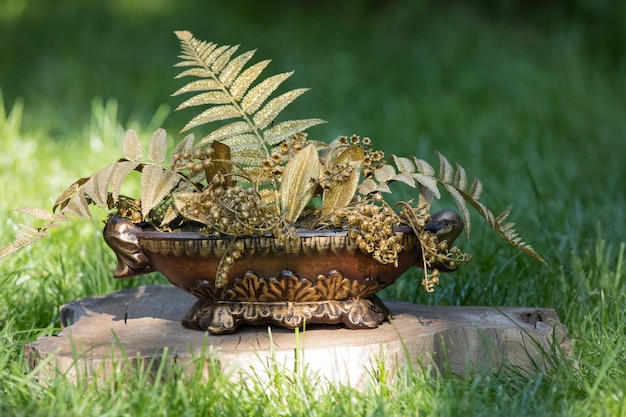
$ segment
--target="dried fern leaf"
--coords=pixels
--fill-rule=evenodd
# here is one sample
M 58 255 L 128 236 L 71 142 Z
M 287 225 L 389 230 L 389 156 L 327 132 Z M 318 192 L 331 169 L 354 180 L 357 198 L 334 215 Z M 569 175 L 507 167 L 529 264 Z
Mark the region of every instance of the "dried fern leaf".
M 175 110 L 179 110 L 191 107 L 202 105 L 224 104 L 228 104 L 232 102 L 231 96 L 226 93 L 222 91 L 210 91 L 205 93 L 199 94 L 194 96 L 180 104 Z
M 58 197 L 53 206 L 53 211 L 56 211 L 58 209 L 63 209 L 69 202 L 79 191 L 83 184 L 89 180 L 89 177 L 81 178 L 73 183 Z
M 367 179 L 362 180 L 358 188 L 358 192 L 363 195 L 367 195 L 376 191 L 378 185 L 373 179 L 367 178 Z
M 167 137 L 166 132 L 163 128 L 159 128 L 154 132 L 149 145 L 148 156 L 148 160 L 156 164 L 161 164 L 165 161 L 167 153 Z
M 269 158 L 271 149 L 290 134 L 300 133 L 292 127 L 311 126 L 319 122 L 311 120 L 289 126 L 281 124 L 281 129 L 274 129 L 273 122 L 280 112 L 307 89 L 295 89 L 270 100 L 270 97 L 274 92 L 294 72 L 288 72 L 271 76 L 253 85 L 270 60 L 263 61 L 243 69 L 254 54 L 252 50 L 235 57 L 236 47 L 215 45 L 197 40 L 188 32 L 177 32 L 181 45 L 182 52 L 180 66 L 189 67 L 178 76 L 199 76 L 212 81 L 208 86 L 195 80 L 188 88 L 179 89 L 175 94 L 186 92 L 200 92 L 181 104 L 178 109 L 203 105 L 208 107 L 185 125 L 182 131 L 213 122 L 231 119 L 239 119 L 215 130 L 204 137 L 198 146 L 202 146 L 213 141 L 218 140 L 231 147 L 231 155 L 235 164 L 249 164 L 251 169 L 257 169 L 263 161 Z M 240 146 L 244 140 L 259 150 L 251 152 L 248 147 Z M 266 127 L 270 133 L 264 134 Z
M 133 129 L 129 129 L 126 133 L 123 142 L 123 147 L 124 157 L 131 161 L 136 161 L 140 160 L 143 156 L 143 151 L 142 144 L 138 136 L 136 131 Z
M 16 234 L 15 240 L 0 250 L 0 260 L 41 239 L 47 235 L 46 229 L 50 227 L 50 224 L 37 229 L 31 227 L 23 224 L 18 224 Z
M 221 84 L 217 80 L 211 79 L 199 79 L 191 82 L 182 87 L 172 94 L 172 96 L 175 96 L 192 92 L 203 91 L 221 90 Z
M 111 192 L 112 198 L 114 203 L 117 203 L 121 192 L 121 189 L 126 179 L 131 172 L 141 170 L 143 166 L 140 162 L 123 160 L 116 163 L 113 172 L 110 182 L 111 182 Z
M 437 180 L 433 177 L 425 174 L 419 173 L 415 173 L 411 176 L 419 183 L 421 187 L 423 187 L 429 191 L 432 195 L 438 199 L 440 199 L 441 195 L 437 185 Z
M 282 208 L 285 213 L 285 219 L 290 222 L 295 222 L 304 208 L 313 196 L 317 187 L 317 181 L 321 168 L 316 149 L 313 145 L 308 145 L 294 156 L 286 165 L 282 174 L 281 187 L 281 204 Z
M 495 222 L 499 224 L 503 223 L 510 215 L 510 210 L 506 210 L 496 217 Z
M 413 176 L 411 174 L 407 173 L 396 174 L 392 179 L 392 181 L 399 181 L 404 183 L 408 185 L 413 188 L 415 188 L 415 180 Z
M 227 47 L 223 53 L 219 53 L 214 59 L 211 55 L 206 59 L 209 61 L 214 61 L 211 65 L 211 70 L 215 73 L 220 73 L 224 67 L 228 64 L 231 58 L 240 46 L 238 45 L 230 47 Z
M 448 184 L 452 184 L 454 179 L 454 168 L 446 158 L 440 152 L 438 154 L 440 161 L 440 170 L 439 177 L 443 183 Z
M 383 165 L 374 172 L 374 175 L 376 179 L 379 183 L 386 183 L 392 180 L 393 178 L 396 174 L 396 170 L 390 165 Z
M 263 135 L 265 142 L 271 145 L 275 145 L 294 135 L 307 129 L 313 126 L 326 123 L 324 120 L 315 118 L 307 119 L 291 120 L 279 123 L 264 130 Z M 325 142 L 324 146 L 328 146 Z
M 114 171 L 115 164 L 111 164 L 94 173 L 83 186 L 84 193 L 97 205 L 103 208 L 108 208 L 108 191 Z
M 293 70 L 289 72 L 281 73 L 267 78 L 249 90 L 245 95 L 241 101 L 241 106 L 244 112 L 248 114 L 255 113 L 274 91 L 287 79 L 293 74 Z
M 295 89 L 285 93 L 269 101 L 259 110 L 256 113 L 253 117 L 253 122 L 257 127 L 259 129 L 263 129 L 272 123 L 277 116 L 282 111 L 297 98 L 310 89 L 306 88 L 301 88 L 299 89 Z
M 215 121 L 224 120 L 242 116 L 240 111 L 235 105 L 219 105 L 221 106 L 211 107 L 195 117 L 182 128 L 181 132 L 187 131 L 195 127 Z
M 179 213 L 175 210 L 173 203 L 172 205 L 168 205 L 168 206 L 160 224 L 161 227 L 165 227 L 171 223 L 179 217 Z
M 180 181 L 180 177 L 175 172 L 161 168 L 161 166 L 148 164 L 144 166 L 142 172 L 140 185 L 141 189 L 142 215 L 144 218 L 148 217 L 150 211 L 160 203 Z
M 459 164 L 457 162 L 456 167 L 456 172 L 454 182 L 454 186 L 458 189 L 462 191 L 466 190 L 468 186 L 468 181 L 465 169 Z
M 413 160 L 418 170 L 418 172 L 429 177 L 434 177 L 435 175 L 435 170 L 427 161 L 414 157 L 413 156 Z
M 74 196 L 62 210 L 61 212 L 66 215 L 71 215 L 75 216 L 79 218 L 87 219 L 91 219 L 91 214 L 89 210 L 89 204 L 84 193 L 81 188 L 78 193 Z
M 198 143 L 198 147 L 199 146 L 216 141 L 221 141 L 230 137 L 239 135 L 244 133 L 248 133 L 252 132 L 252 127 L 248 122 L 242 121 L 237 121 L 225 125 L 218 128 L 207 135 Z
M 241 72 L 243 68 L 246 64 L 253 56 L 257 50 L 252 50 L 243 53 L 238 56 L 230 61 L 226 67 L 222 70 L 219 76 L 219 80 L 225 87 L 230 87 L 236 78 Z
M 471 186 L 469 192 L 469 196 L 470 194 L 471 198 L 477 201 L 482 197 L 483 187 L 482 183 L 481 182 L 478 178 L 475 178 Z
M 14 210 L 18 212 L 27 214 L 42 220 L 49 221 L 54 221 L 58 219 L 56 214 L 48 210 L 36 207 L 22 207 Z
M 233 48 L 229 45 L 223 45 L 217 47 L 207 54 L 202 54 L 198 57 L 204 62 L 207 63 L 207 68 L 210 67 L 210 71 L 214 74 L 218 72 L 221 68 L 221 61 L 217 58 L 222 57 L 224 53 L 229 53 L 227 52 Z
M 513 246 L 523 251 L 535 259 L 547 265 L 547 263 L 535 250 L 520 237 L 514 227 L 514 223 L 502 223 L 509 217 L 510 213 L 508 210 L 501 213 L 498 217 L 494 217 L 493 213 L 483 204 L 472 197 L 472 190 L 470 190 L 470 195 L 462 191 L 458 191 L 465 201 L 471 204 L 476 210 L 486 221 L 499 236 Z M 482 191 L 482 184 L 479 186 L 475 186 Z M 477 180 L 474 181 L 476 184 Z
M 398 172 L 402 173 L 403 174 L 413 174 L 415 171 L 415 167 L 411 160 L 405 157 L 401 157 L 396 155 L 392 155 L 392 157 L 397 168 L 398 168 Z
M 420 183 L 418 187 L 419 193 L 418 202 L 417 207 L 420 212 L 429 212 L 432 205 L 433 199 L 435 198 L 435 194 L 431 190 L 430 188 L 426 187 Z
M 261 73 L 267 66 L 272 60 L 265 60 L 257 63 L 251 66 L 242 72 L 235 80 L 232 85 L 230 90 L 232 95 L 235 100 L 241 100 L 246 92 L 255 80 L 259 77 Z
M 253 149 L 259 152 L 259 148 L 257 144 L 257 138 L 255 134 L 249 133 L 245 133 L 237 135 L 228 137 L 221 141 L 234 149 Z M 257 155 L 266 155 L 266 153 L 261 150 Z
M 190 68 L 176 75 L 175 78 L 181 78 L 185 77 L 192 76 L 200 78 L 210 78 L 213 74 L 208 70 L 204 68 Z M 175 66 L 179 66 L 178 64 Z M 189 63 L 192 64 L 194 63 Z

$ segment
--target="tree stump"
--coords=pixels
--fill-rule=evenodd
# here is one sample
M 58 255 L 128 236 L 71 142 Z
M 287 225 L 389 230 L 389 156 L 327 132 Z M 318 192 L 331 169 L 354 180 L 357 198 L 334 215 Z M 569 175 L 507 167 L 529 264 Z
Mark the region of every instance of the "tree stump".
M 297 333 L 283 328 L 266 326 L 244 327 L 234 334 L 212 336 L 205 332 L 183 328 L 179 321 L 195 301 L 194 297 L 172 286 L 145 286 L 75 301 L 61 307 L 60 314 L 64 328 L 57 336 L 40 338 L 26 347 L 26 354 L 32 369 L 37 368 L 42 377 L 63 373 L 73 380 L 86 377 L 104 379 L 121 366 L 157 366 L 164 359 L 166 366 L 202 366 L 208 371 L 208 359 L 196 360 L 204 354 L 211 355 L 221 370 L 230 374 L 232 378 L 269 377 L 267 369 L 280 369 L 285 372 L 297 372 L 303 369 L 323 382 L 346 384 L 355 387 L 364 387 L 384 369 L 392 376 L 402 368 L 424 366 L 459 375 L 477 371 L 495 371 L 505 367 L 529 373 L 542 372 L 556 355 L 569 354 L 570 344 L 564 327 L 553 309 L 516 307 L 450 307 L 415 305 L 403 302 L 384 301 L 393 313 L 393 318 L 376 329 L 353 330 L 333 325 L 311 325 Z

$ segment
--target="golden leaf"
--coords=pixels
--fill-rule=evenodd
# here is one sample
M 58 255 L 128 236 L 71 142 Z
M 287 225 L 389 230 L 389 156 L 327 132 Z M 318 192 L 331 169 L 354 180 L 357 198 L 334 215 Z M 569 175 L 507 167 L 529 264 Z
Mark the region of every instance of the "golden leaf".
M 233 105 L 219 105 L 221 106 L 211 107 L 192 119 L 191 121 L 187 123 L 181 131 L 182 132 L 188 131 L 192 128 L 215 121 L 224 120 L 241 116 L 239 109 Z
M 199 79 L 201 80 L 196 80 L 189 83 L 184 86 L 171 95 L 175 96 L 191 92 L 202 91 L 220 90 L 220 85 L 217 80 L 209 79 Z
M 214 141 L 210 144 L 213 151 L 212 158 L 213 163 L 209 167 L 205 168 L 205 177 L 210 183 L 216 174 L 229 174 L 232 170 L 232 166 L 230 148 L 226 145 L 218 141 Z M 234 181 L 227 177 L 226 180 L 226 185 L 230 186 Z
M 469 194 L 473 199 L 478 200 L 482 197 L 483 186 L 481 182 L 478 178 L 475 178 L 470 188 Z
M 282 174 L 281 189 L 281 205 L 287 221 L 294 222 L 314 195 L 317 187 L 317 180 L 320 170 L 320 162 L 314 145 L 308 145 L 294 156 L 286 165 Z
M 53 206 L 53 211 L 57 211 L 57 208 L 63 209 L 68 203 L 79 191 L 84 183 L 85 183 L 89 180 L 89 176 L 78 180 L 71 184 L 56 200 Z
M 431 176 L 424 174 L 418 173 L 414 173 L 413 178 L 422 186 L 429 190 L 437 199 L 441 198 L 440 192 L 437 186 L 437 182 L 435 178 Z
M 312 118 L 311 119 L 291 120 L 279 123 L 264 130 L 263 134 L 265 142 L 272 145 L 275 145 L 288 138 L 313 126 L 326 123 L 323 119 Z M 327 146 L 329 145 L 325 144 L 323 145 Z
M 173 205 L 178 213 L 191 220 L 199 222 L 203 224 L 208 224 L 209 222 L 208 214 L 196 208 L 201 206 L 204 196 L 202 193 L 194 192 L 180 192 L 172 194 L 172 199 Z
M 427 162 L 421 159 L 414 157 L 413 156 L 413 160 L 417 168 L 419 173 L 432 177 L 436 176 L 435 175 L 435 171 L 433 167 Z
M 167 151 L 167 137 L 166 132 L 163 128 L 159 128 L 154 132 L 149 145 L 148 155 L 148 159 L 156 164 L 160 164 L 164 162 L 166 157 Z
M 238 45 L 226 48 L 223 53 L 219 53 L 217 58 L 213 59 L 209 56 L 208 60 L 212 60 L 213 62 L 211 66 L 211 70 L 216 73 L 219 73 L 226 65 L 230 60 L 232 56 L 236 51 L 240 45 Z
M 255 52 L 249 51 L 233 58 L 237 47 L 221 46 L 197 40 L 188 32 L 176 32 L 181 42 L 181 60 L 176 66 L 189 67 L 178 76 L 191 76 L 203 78 L 202 80 L 195 80 L 177 91 L 175 95 L 188 92 L 200 92 L 181 104 L 178 109 L 202 105 L 209 107 L 184 126 L 182 132 L 212 122 L 236 118 L 240 120 L 226 124 L 205 136 L 197 146 L 202 146 L 215 140 L 219 140 L 230 147 L 233 163 L 242 167 L 249 173 L 260 171 L 262 163 L 270 158 L 274 147 L 290 136 L 321 122 L 315 119 L 285 122 L 275 129 L 274 120 L 285 108 L 307 89 L 298 89 L 290 91 L 270 100 L 270 97 L 274 92 L 293 72 L 287 72 L 269 77 L 253 85 L 261 73 L 269 63 L 269 59 L 243 69 Z
M 122 187 L 128 175 L 135 170 L 137 170 L 144 165 L 138 162 L 123 160 L 116 163 L 111 179 L 111 183 L 112 187 L 111 192 L 112 198 L 114 203 L 117 203 Z
M 241 106 L 245 113 L 250 114 L 256 112 L 269 96 L 288 78 L 293 74 L 293 71 L 275 75 L 267 78 L 251 89 L 247 92 L 241 101 Z
M 196 95 L 185 101 L 178 106 L 175 110 L 180 110 L 185 108 L 202 105 L 219 104 L 227 104 L 232 102 L 232 98 L 226 93 L 222 91 L 211 91 Z
M 259 129 L 263 129 L 267 127 L 285 107 L 292 103 L 297 98 L 310 89 L 306 88 L 300 88 L 285 93 L 269 101 L 253 116 L 253 122 Z
M 132 161 L 137 161 L 142 158 L 143 154 L 142 144 L 135 130 L 130 128 L 126 133 L 124 138 L 123 145 L 123 150 L 125 158 Z
M 454 169 L 448 160 L 440 153 L 438 154 L 440 161 L 440 172 L 439 176 L 441 180 L 445 183 L 450 184 L 453 182 L 454 176 Z
M 226 87 L 229 87 L 240 73 L 247 62 L 251 59 L 255 52 L 255 50 L 251 50 L 241 54 L 235 58 L 230 61 L 226 67 L 222 70 L 220 74 L 219 79 Z
M 94 173 L 84 185 L 84 191 L 89 198 L 91 198 L 94 203 L 103 208 L 108 208 L 108 190 L 114 171 L 115 164 L 111 164 L 100 170 Z
M 163 199 L 176 185 L 181 178 L 173 171 L 165 169 L 157 165 L 148 164 L 143 167 L 140 184 L 141 188 L 142 215 L 145 219 L 151 210 L 159 204 Z
M 395 155 L 391 155 L 400 173 L 404 173 L 411 174 L 415 172 L 415 168 L 411 160 L 405 157 L 400 157 Z
M 379 183 L 385 183 L 392 180 L 392 179 L 396 174 L 396 172 L 394 168 L 390 165 L 384 165 L 375 171 L 374 175 L 376 179 Z
M 22 207 L 15 210 L 15 211 L 28 214 L 42 220 L 53 221 L 57 219 L 57 216 L 51 211 L 36 207 Z
M 468 182 L 466 172 L 464 168 L 460 165 L 457 162 L 456 166 L 457 168 L 454 181 L 454 184 L 457 189 L 464 191 L 466 190 L 468 186 Z
M 225 125 L 218 128 L 213 131 L 207 135 L 200 141 L 198 145 L 200 146 L 213 141 L 218 141 L 222 140 L 241 134 L 246 133 L 250 133 L 252 129 L 251 125 L 245 121 L 237 121 Z
M 243 96 L 248 89 L 254 81 L 258 78 L 261 73 L 267 66 L 272 60 L 264 60 L 253 65 L 248 68 L 239 75 L 232 84 L 231 91 L 232 96 L 237 100 L 241 100 Z
M 330 187 L 324 190 L 322 198 L 322 208 L 339 208 L 347 206 L 353 198 L 359 183 L 360 173 L 364 163 L 364 152 L 360 146 L 351 146 L 346 149 L 333 160 L 329 162 L 334 165 L 339 164 L 346 164 L 350 172 L 348 178 L 342 181 L 333 181 Z

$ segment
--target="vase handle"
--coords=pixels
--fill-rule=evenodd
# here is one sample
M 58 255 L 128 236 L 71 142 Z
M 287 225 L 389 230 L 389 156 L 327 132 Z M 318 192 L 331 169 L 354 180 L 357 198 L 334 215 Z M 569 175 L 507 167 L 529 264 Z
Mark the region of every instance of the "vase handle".
M 106 224 L 103 233 L 104 239 L 108 246 L 115 252 L 118 262 L 116 269 L 113 274 L 115 278 L 128 278 L 148 273 L 153 272 L 153 269 L 148 258 L 142 250 L 137 233 L 143 230 L 128 219 L 115 216 L 109 219 Z
M 450 247 L 461 233 L 464 227 L 461 217 L 455 212 L 451 210 L 443 210 L 432 215 L 430 221 L 424 226 L 424 230 L 434 233 L 440 241 L 446 241 Z M 458 268 L 458 264 L 452 267 L 443 263 L 437 263 L 430 268 L 437 269 L 441 272 L 453 272 Z M 414 265 L 421 268 L 424 268 L 422 257 L 420 256 Z

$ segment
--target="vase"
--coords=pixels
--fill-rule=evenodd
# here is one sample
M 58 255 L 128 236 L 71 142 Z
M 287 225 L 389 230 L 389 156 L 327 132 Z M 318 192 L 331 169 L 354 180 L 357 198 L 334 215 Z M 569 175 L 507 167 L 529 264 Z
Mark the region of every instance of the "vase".
M 364 329 L 377 328 L 391 313 L 375 294 L 392 283 L 412 266 L 423 267 L 421 249 L 418 237 L 409 227 L 399 227 L 395 231 L 402 234 L 402 251 L 398 254 L 397 265 L 380 263 L 369 254 L 361 251 L 356 242 L 345 230 L 298 230 L 298 238 L 282 243 L 271 234 L 240 237 L 210 237 L 192 232 L 169 233 L 152 230 L 133 223 L 127 218 L 111 217 L 104 228 L 105 241 L 117 255 L 118 264 L 113 277 L 127 278 L 155 271 L 162 273 L 171 284 L 197 297 L 197 301 L 182 320 L 183 326 L 215 334 L 232 333 L 241 325 L 275 324 L 291 329 L 300 327 L 305 323 L 343 324 L 352 329 Z M 228 272 L 227 281 L 221 285 L 216 283 L 216 274 L 221 260 L 234 238 L 243 243 L 243 250 Z

